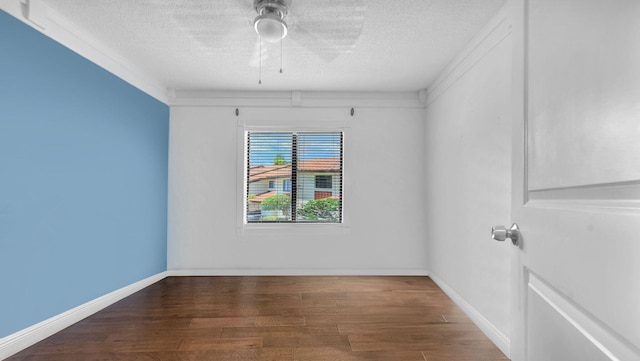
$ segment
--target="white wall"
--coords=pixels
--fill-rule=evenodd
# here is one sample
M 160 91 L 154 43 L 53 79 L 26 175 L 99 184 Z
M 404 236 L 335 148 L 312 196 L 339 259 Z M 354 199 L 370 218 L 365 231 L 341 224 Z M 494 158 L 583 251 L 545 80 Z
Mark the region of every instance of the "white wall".
M 505 12 L 502 12 L 460 55 L 444 73 L 434 87 L 429 89 L 426 114 L 426 163 L 427 178 L 426 189 L 428 256 L 429 272 L 434 279 L 474 320 L 503 351 L 508 354 L 510 302 L 510 242 L 499 243 L 490 239 L 491 226 L 510 223 L 511 159 L 510 95 L 511 91 L 511 48 L 510 25 Z
M 426 274 L 427 264 L 424 223 L 424 109 L 413 107 L 356 107 L 354 117 L 349 116 L 349 107 L 240 107 L 240 117 L 235 117 L 235 107 L 203 105 L 189 105 L 199 101 L 185 100 L 171 108 L 169 175 L 168 269 L 192 274 Z M 242 205 L 237 186 L 243 182 L 242 172 L 243 160 L 237 154 L 242 151 L 239 122 L 261 124 L 305 122 L 319 127 L 326 122 L 347 124 L 344 143 L 344 227 L 320 228 L 302 225 L 253 229 L 244 229 L 238 220 Z M 206 98 L 203 103 L 217 103 Z M 227 99 L 220 102 L 234 103 Z

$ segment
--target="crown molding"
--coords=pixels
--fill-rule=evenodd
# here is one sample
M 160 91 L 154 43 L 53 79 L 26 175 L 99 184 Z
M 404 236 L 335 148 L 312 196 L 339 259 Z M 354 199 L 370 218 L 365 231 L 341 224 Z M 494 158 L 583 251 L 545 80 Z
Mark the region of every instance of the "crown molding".
M 174 91 L 173 96 L 170 100 L 170 106 L 176 106 L 241 107 L 304 107 L 311 108 L 334 107 L 359 107 L 382 108 L 424 108 L 426 99 L 424 95 L 425 90 L 410 92 L 333 92 L 297 91 L 250 92 L 234 91 Z
M 454 84 L 481 60 L 493 49 L 500 44 L 512 34 L 512 23 L 508 9 L 509 3 L 506 3 L 499 11 L 479 33 L 474 38 L 444 69 L 432 84 L 427 88 L 425 104 L 427 107 L 432 103 L 443 93 Z
M 84 31 L 50 7 L 42 0 L 7 0 L 0 2 L 0 8 L 24 23 L 120 78 L 135 87 L 162 102 L 168 105 L 170 96 L 166 87 L 119 54 Z

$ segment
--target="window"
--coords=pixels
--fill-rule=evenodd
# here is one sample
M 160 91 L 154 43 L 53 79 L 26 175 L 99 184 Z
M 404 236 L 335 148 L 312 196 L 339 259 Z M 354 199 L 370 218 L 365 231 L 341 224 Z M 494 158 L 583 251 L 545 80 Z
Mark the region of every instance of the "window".
M 332 188 L 332 176 L 330 175 L 316 175 L 315 178 L 315 188 L 330 189 Z
M 343 132 L 247 132 L 246 211 L 246 223 L 252 223 L 342 223 L 342 216 Z M 282 188 L 274 187 L 281 184 Z

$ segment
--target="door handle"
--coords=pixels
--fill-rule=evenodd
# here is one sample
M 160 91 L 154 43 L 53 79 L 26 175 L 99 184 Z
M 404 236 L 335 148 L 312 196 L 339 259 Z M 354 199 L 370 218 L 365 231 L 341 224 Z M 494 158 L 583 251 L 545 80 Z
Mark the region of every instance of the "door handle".
M 494 240 L 500 241 L 504 241 L 508 238 L 512 240 L 513 245 L 518 245 L 520 238 L 520 231 L 518 225 L 514 223 L 509 230 L 503 225 L 499 225 L 492 227 L 491 235 Z

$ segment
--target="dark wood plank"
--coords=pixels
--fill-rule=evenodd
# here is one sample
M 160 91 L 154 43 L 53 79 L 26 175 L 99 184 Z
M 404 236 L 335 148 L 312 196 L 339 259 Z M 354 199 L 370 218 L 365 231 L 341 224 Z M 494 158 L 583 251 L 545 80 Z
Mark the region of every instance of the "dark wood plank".
M 223 338 L 263 337 L 265 336 L 284 337 L 291 337 L 315 335 L 340 335 L 337 325 L 330 325 L 328 326 L 292 326 L 288 327 L 284 326 L 258 327 L 225 327 L 222 331 L 220 336 Z
M 393 351 L 371 352 L 356 352 L 345 350 L 335 349 L 324 347 L 301 347 L 295 349 L 293 361 L 382 361 L 425 361 L 424 355 L 418 351 Z
M 495 361 L 507 359 L 428 277 L 170 277 L 148 287 L 6 360 L 11 361 L 25 360 L 72 361 L 76 360 L 165 361 L 219 360 L 304 361 L 380 361 L 384 360 L 429 361 L 451 360 L 466 361 Z

